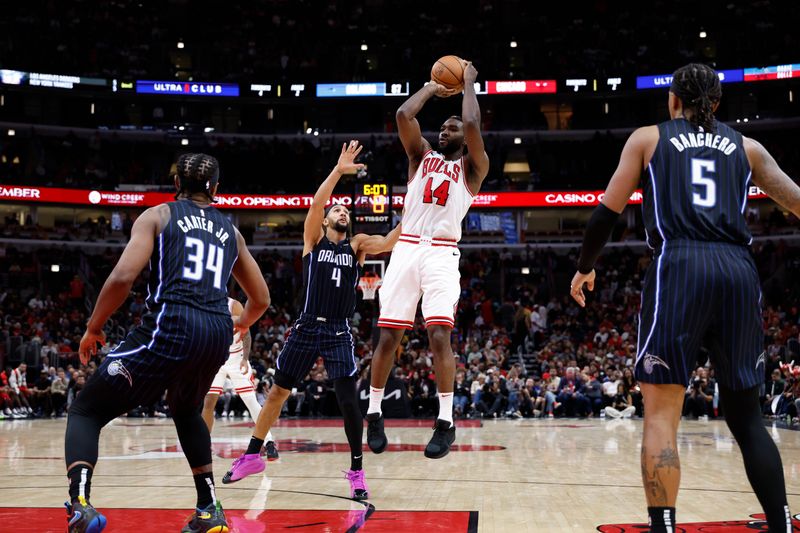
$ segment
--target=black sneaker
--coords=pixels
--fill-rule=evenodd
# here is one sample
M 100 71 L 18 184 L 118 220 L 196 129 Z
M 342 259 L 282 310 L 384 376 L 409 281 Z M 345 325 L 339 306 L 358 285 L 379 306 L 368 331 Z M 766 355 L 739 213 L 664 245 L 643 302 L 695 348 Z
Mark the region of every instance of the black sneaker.
M 275 441 L 268 441 L 265 446 L 267 461 L 274 461 L 279 459 L 279 454 L 276 445 Z
M 212 503 L 204 509 L 196 509 L 189 521 L 182 529 L 180 533 L 227 533 L 230 531 L 228 526 L 226 520 L 221 504 L 217 501 L 216 505 Z
M 65 502 L 68 518 L 68 533 L 100 533 L 106 527 L 107 523 L 105 516 L 101 514 L 83 498 L 81 497 L 71 503 Z
M 428 458 L 435 459 L 441 458 L 447 455 L 450 451 L 450 447 L 455 440 L 455 426 L 451 423 L 444 420 L 438 419 L 433 428 L 435 430 L 431 439 L 425 449 L 424 455 Z
M 367 414 L 366 419 L 368 423 L 367 434 L 367 442 L 369 447 L 373 453 L 378 454 L 382 453 L 386 448 L 389 443 L 384 431 L 384 416 L 380 413 L 370 413 L 372 414 Z

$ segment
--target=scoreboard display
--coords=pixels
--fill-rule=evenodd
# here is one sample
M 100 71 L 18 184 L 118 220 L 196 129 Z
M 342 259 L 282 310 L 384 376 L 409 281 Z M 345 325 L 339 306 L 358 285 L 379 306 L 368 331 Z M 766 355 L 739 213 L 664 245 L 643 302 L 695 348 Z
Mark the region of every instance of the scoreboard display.
M 356 182 L 353 200 L 352 220 L 355 232 L 380 233 L 385 233 L 391 230 L 392 218 L 392 211 L 391 200 L 392 196 L 391 185 L 385 182 L 366 181 L 368 182 Z

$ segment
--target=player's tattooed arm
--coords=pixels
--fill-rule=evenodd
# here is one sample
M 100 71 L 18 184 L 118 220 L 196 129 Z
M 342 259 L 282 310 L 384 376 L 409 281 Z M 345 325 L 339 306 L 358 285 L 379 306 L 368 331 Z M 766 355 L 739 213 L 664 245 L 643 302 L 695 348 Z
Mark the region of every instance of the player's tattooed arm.
M 242 338 L 243 348 L 243 360 L 246 361 L 249 357 L 251 351 L 252 343 L 252 337 L 249 329 Z
M 800 188 L 779 166 L 773 157 L 758 141 L 744 137 L 744 147 L 751 166 L 752 175 L 751 176 L 752 182 L 763 190 L 780 205 L 800 218 Z
M 363 168 L 363 164 L 354 163 L 363 148 L 357 140 L 351 140 L 349 144 L 343 144 L 337 164 L 316 192 L 304 223 L 304 255 L 310 252 L 323 236 L 322 226 L 325 215 L 325 207 L 342 175 L 355 172 Z

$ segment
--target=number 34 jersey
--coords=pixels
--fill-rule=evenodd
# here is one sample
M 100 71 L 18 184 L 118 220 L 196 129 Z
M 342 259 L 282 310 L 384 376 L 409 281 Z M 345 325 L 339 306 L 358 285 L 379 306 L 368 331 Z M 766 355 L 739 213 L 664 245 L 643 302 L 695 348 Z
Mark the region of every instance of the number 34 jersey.
M 682 118 L 658 124 L 659 140 L 643 179 L 643 217 L 649 246 L 658 249 L 667 241 L 686 240 L 748 245 L 752 240 L 744 215 L 748 194 L 751 171 L 744 149 L 742 134 L 717 121 L 714 132 L 704 131 Z
M 414 176 L 408 184 L 404 205 L 403 226 L 403 239 L 440 239 L 450 242 L 458 242 L 461 237 L 461 223 L 472 203 L 473 195 L 469 189 L 464 170 L 464 157 L 451 161 L 446 160 L 442 154 L 429 150 L 424 155 Z
M 189 199 L 167 203 L 170 210 L 170 218 L 155 242 L 150 262 L 147 305 L 150 312 L 159 313 L 172 303 L 196 309 L 204 313 L 230 315 L 227 297 L 227 286 L 233 266 L 238 256 L 238 250 L 234 225 L 214 207 L 199 207 Z

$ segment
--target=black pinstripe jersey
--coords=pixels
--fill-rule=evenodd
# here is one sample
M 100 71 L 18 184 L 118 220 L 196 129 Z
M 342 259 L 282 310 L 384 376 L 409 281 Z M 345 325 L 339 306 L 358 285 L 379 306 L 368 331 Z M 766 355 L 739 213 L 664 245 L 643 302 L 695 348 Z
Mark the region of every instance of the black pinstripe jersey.
M 718 121 L 715 132 L 703 132 L 684 118 L 659 123 L 659 140 L 647 172 L 643 178 L 643 215 L 648 244 L 653 248 L 658 248 L 666 241 L 679 239 L 748 245 L 751 241 L 751 236 L 744 215 L 750 179 L 750 168 L 743 145 L 743 135 Z
M 303 257 L 304 298 L 303 313 L 333 319 L 351 318 L 355 310 L 356 296 L 356 288 L 360 275 L 360 267 L 348 238 L 337 244 L 331 241 L 324 235 L 314 249 Z
M 150 259 L 150 273 L 147 303 L 149 311 L 153 312 L 165 303 L 177 303 L 196 308 L 204 312 L 228 315 L 227 286 L 233 266 L 238 256 L 238 248 L 233 224 L 214 207 L 200 208 L 188 198 L 168 203 L 170 210 L 170 219 L 159 236 Z

